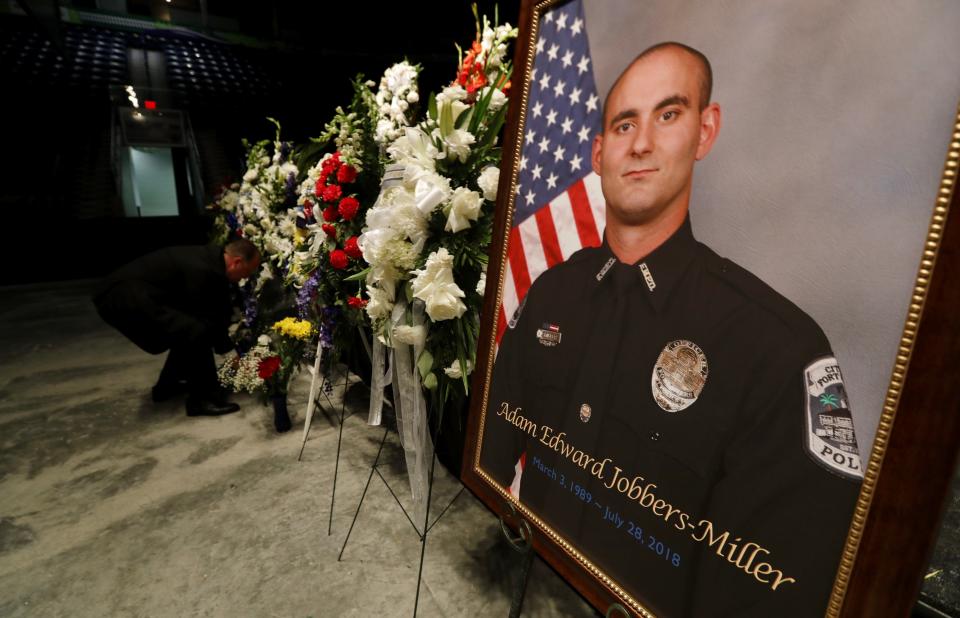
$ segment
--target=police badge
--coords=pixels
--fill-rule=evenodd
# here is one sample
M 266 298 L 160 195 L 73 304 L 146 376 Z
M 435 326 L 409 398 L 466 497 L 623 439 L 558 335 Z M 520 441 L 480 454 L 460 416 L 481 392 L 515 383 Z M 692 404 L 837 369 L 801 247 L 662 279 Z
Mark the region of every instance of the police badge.
M 687 340 L 676 340 L 667 344 L 661 352 L 655 364 L 651 382 L 653 397 L 661 409 L 671 413 L 683 410 L 693 404 L 699 396 L 705 384 L 708 373 L 708 366 L 705 354 L 697 345 Z
M 809 364 L 804 371 L 806 395 L 806 415 L 807 439 L 805 445 L 809 455 L 817 462 L 838 475 L 852 479 L 863 479 L 863 474 L 851 415 L 840 369 L 835 357 L 824 357 Z

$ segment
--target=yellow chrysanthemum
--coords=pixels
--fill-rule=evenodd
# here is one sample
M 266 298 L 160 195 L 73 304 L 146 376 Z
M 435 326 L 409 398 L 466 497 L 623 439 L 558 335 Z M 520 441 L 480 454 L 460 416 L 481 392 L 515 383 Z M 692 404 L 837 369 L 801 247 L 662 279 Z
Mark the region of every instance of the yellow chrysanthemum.
M 306 341 L 310 338 L 313 332 L 313 327 L 311 323 L 307 321 L 297 319 L 292 317 L 288 317 L 273 324 L 273 329 L 283 335 L 293 338 Z

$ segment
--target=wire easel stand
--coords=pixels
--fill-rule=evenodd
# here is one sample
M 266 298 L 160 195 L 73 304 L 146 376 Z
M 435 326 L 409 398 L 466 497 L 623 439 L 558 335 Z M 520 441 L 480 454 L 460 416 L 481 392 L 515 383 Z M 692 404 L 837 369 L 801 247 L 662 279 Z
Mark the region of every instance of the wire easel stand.
M 304 429 L 301 446 L 298 456 L 298 461 L 301 461 L 309 433 L 314 409 L 318 405 L 326 414 L 326 408 L 318 401 L 320 394 L 324 397 L 333 409 L 337 406 L 330 398 L 327 387 L 330 383 L 327 377 L 323 376 L 319 388 L 317 388 L 317 381 L 320 376 L 323 348 L 319 340 L 313 368 L 313 372 Z M 328 522 L 328 536 L 332 535 L 332 521 L 334 510 L 336 488 L 338 477 L 344 422 L 347 416 L 346 411 L 346 394 L 350 381 L 350 373 L 347 369 L 344 373 L 344 379 L 338 419 L 338 434 Z M 361 328 L 360 333 L 362 344 L 369 358 L 371 354 L 369 345 Z M 387 406 L 392 404 L 388 401 L 384 401 Z
M 419 596 L 422 580 L 425 551 L 428 534 L 464 491 L 462 484 L 457 493 L 430 524 L 430 510 L 437 458 L 435 445 L 440 432 L 444 410 L 441 408 L 435 431 L 431 437 L 433 446 L 433 452 L 427 482 L 427 497 L 423 527 L 419 528 L 402 504 L 387 480 L 379 471 L 380 460 L 390 429 L 385 429 L 375 458 L 371 466 L 367 480 L 337 560 L 341 561 L 360 512 L 374 474 L 380 478 L 418 536 L 421 543 L 413 616 L 416 617 L 419 603 Z

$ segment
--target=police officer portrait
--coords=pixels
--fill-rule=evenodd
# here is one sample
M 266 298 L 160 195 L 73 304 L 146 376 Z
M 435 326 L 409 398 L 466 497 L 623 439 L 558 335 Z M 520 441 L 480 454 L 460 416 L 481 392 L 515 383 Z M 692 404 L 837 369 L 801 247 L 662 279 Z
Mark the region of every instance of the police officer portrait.
M 478 471 L 581 563 L 655 616 L 822 616 L 828 605 L 868 458 L 933 200 L 945 149 L 857 160 L 845 155 L 874 144 L 872 136 L 859 135 L 871 119 L 855 117 L 850 101 L 830 108 L 843 123 L 826 123 L 825 84 L 773 86 L 811 74 L 789 72 L 824 54 L 823 39 L 803 41 L 805 29 L 781 15 L 784 49 L 766 59 L 750 56 L 751 47 L 768 44 L 749 11 L 729 15 L 692 2 L 700 17 L 681 20 L 669 2 L 640 7 L 573 2 L 554 4 L 539 16 L 515 177 L 512 222 L 506 249 L 491 372 L 479 440 Z M 921 60 L 874 42 L 852 54 L 856 63 L 870 55 L 871 67 L 897 56 L 901 66 Z M 881 183 L 893 167 L 929 182 L 908 196 Z M 887 226 L 911 238 L 898 253 L 881 247 Z M 925 119 L 925 135 L 945 137 L 951 123 Z M 874 94 L 880 104 L 894 103 L 900 95 L 888 89 Z M 793 18 L 809 26 L 821 18 L 802 12 Z M 813 125 L 820 143 L 811 151 L 806 134 Z M 889 220 L 881 219 L 905 201 L 911 204 Z M 835 23 L 825 38 L 840 36 L 845 25 Z M 881 254 L 896 263 L 876 269 Z M 896 135 L 907 123 L 887 126 Z M 823 163 L 845 159 L 836 170 Z M 722 146 L 729 129 L 734 146 Z

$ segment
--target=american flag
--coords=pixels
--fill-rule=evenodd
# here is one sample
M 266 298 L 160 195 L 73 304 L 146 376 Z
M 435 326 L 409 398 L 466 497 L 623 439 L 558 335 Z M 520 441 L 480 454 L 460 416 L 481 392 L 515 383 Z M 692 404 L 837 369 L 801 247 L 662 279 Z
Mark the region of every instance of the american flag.
M 542 15 L 530 82 L 530 89 L 516 191 L 515 211 L 508 243 L 508 257 L 502 303 L 498 318 L 497 341 L 501 338 L 509 318 L 520 304 L 531 284 L 542 272 L 567 258 L 580 248 L 600 245 L 605 221 L 604 202 L 600 187 L 600 178 L 591 171 L 591 143 L 601 126 L 601 102 L 597 94 L 584 20 L 582 0 L 576 0 L 550 9 Z

